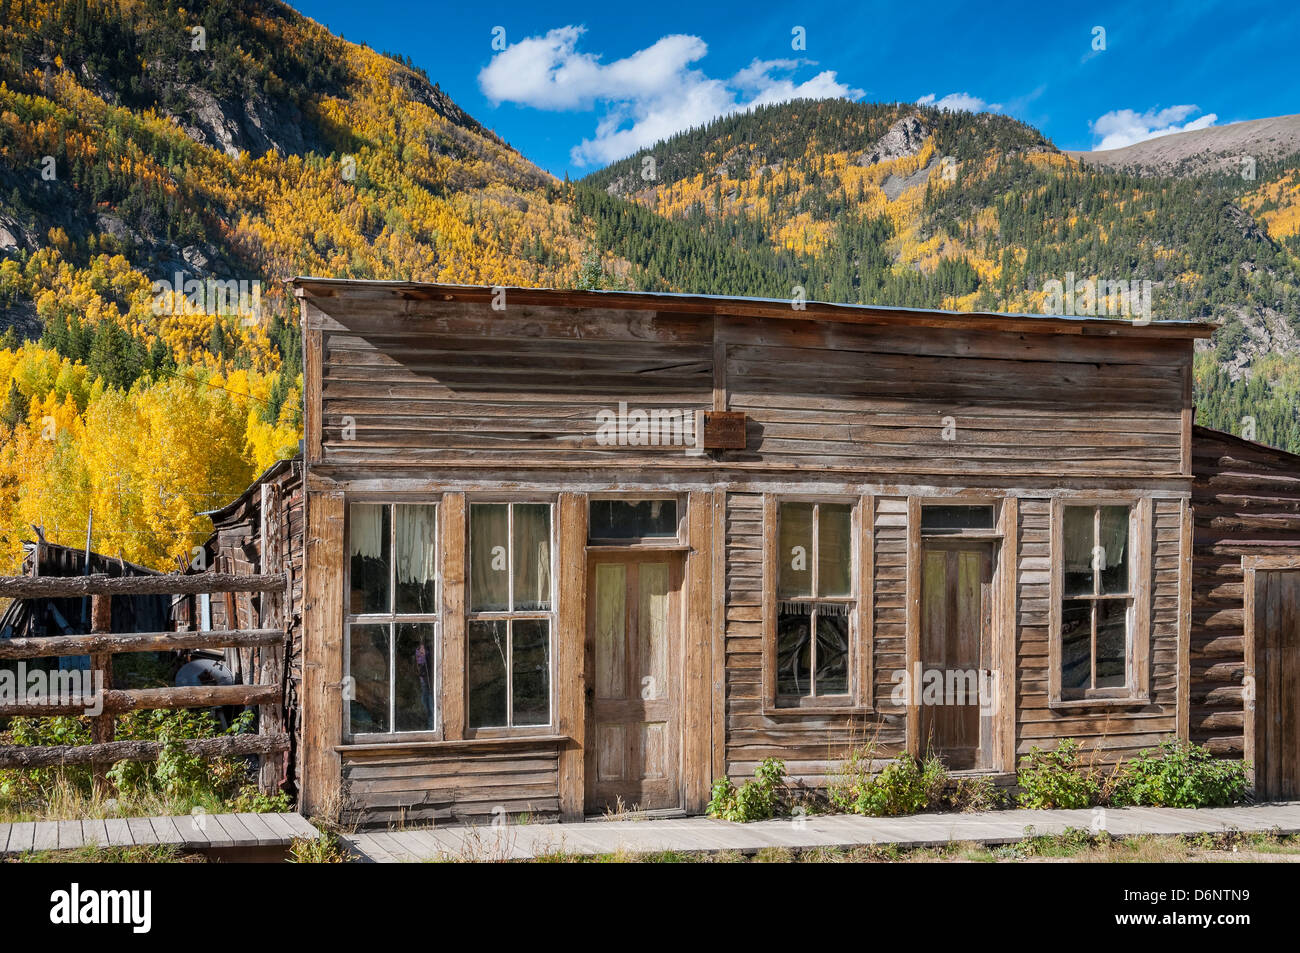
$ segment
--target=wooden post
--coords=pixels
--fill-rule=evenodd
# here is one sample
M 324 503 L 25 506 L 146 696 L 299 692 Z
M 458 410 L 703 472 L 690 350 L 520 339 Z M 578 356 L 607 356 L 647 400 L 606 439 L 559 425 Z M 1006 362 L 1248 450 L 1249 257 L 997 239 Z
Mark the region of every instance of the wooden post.
M 559 750 L 559 794 L 561 818 L 565 821 L 582 821 L 584 814 L 585 779 L 586 679 L 584 672 L 587 633 L 586 574 L 586 547 L 588 532 L 587 496 L 581 493 L 566 492 L 560 495 L 558 511 L 558 551 L 559 583 L 557 595 L 557 631 L 553 642 L 556 655 L 556 679 L 557 733 L 566 737 Z
M 307 524 L 304 555 L 306 596 L 304 621 L 303 672 L 300 810 L 307 815 L 323 816 L 340 805 L 341 760 L 336 748 L 341 742 L 343 722 L 343 626 L 344 496 L 337 492 L 309 492 L 307 502 Z
M 97 594 L 91 597 L 91 630 L 93 634 L 111 633 L 111 595 Z M 91 729 L 92 743 L 97 745 L 111 743 L 115 734 L 115 716 L 107 711 L 91 718 Z M 90 654 L 90 672 L 102 672 L 102 689 L 106 691 L 113 687 L 112 668 L 112 654 L 108 652 Z M 92 764 L 93 782 L 96 793 L 101 794 L 109 790 L 107 776 L 108 762 L 96 762 Z
M 264 484 L 261 488 L 262 547 L 260 572 L 278 571 L 285 567 L 285 543 L 282 519 L 282 501 L 279 485 Z M 284 686 L 285 643 L 282 639 L 278 645 L 262 646 L 258 652 L 258 684 Z M 285 592 L 262 593 L 259 602 L 260 628 L 287 628 Z M 262 754 L 260 759 L 259 788 L 264 794 L 274 794 L 279 790 L 284 773 L 283 766 L 284 752 Z M 284 731 L 284 712 L 282 699 L 276 703 L 260 705 L 258 712 L 259 735 L 278 734 Z

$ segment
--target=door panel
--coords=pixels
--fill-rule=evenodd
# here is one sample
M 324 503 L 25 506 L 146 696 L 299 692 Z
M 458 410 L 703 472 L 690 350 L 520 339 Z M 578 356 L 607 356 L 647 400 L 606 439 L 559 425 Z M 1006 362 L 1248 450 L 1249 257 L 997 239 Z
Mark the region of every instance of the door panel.
M 588 737 L 594 740 L 587 753 L 587 813 L 600 813 L 622 802 L 624 807 L 654 810 L 679 808 L 678 759 L 680 732 L 678 713 L 678 658 L 681 572 L 679 558 L 630 553 L 593 559 L 589 582 L 589 669 L 593 676 L 588 708 Z
M 1259 797 L 1270 800 L 1289 800 L 1300 798 L 1300 570 L 1260 570 L 1255 571 L 1255 617 L 1254 621 L 1256 693 L 1255 786 Z
M 992 551 L 989 544 L 952 541 L 945 543 L 929 542 L 922 551 L 920 659 L 922 664 L 921 702 L 921 754 L 932 751 L 944 758 L 950 769 L 959 770 L 991 767 L 992 755 L 992 713 L 981 711 L 982 692 L 987 688 L 991 657 L 991 607 Z

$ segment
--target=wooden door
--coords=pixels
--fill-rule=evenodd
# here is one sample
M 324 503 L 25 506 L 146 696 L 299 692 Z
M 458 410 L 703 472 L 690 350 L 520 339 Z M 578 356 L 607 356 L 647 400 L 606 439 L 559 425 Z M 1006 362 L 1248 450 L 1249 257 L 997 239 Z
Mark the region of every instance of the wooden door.
M 923 666 L 920 693 L 921 755 L 932 752 L 941 756 L 952 770 L 985 769 L 992 767 L 993 729 L 991 686 L 991 589 L 993 558 L 991 544 L 954 540 L 926 542 L 922 552 L 920 660 Z
M 1255 742 L 1255 785 L 1257 796 L 1267 800 L 1291 800 L 1300 798 L 1300 569 L 1257 569 L 1255 573 L 1254 608 L 1256 737 Z
M 678 555 L 633 553 L 592 557 L 588 587 L 586 811 L 595 815 L 622 806 L 629 809 L 663 810 L 681 807 L 679 783 L 679 673 L 681 561 Z

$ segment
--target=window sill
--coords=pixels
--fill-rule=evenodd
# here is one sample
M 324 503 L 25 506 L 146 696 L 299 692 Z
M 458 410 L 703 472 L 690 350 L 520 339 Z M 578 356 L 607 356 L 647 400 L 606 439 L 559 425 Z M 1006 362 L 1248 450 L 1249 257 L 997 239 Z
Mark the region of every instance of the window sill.
M 596 543 L 588 544 L 585 548 L 586 552 L 595 554 L 612 553 L 644 553 L 648 552 L 681 553 L 688 553 L 692 551 L 692 546 L 672 540 L 663 542 L 653 542 L 637 540 L 630 540 L 624 543 Z
M 1152 703 L 1149 694 L 1109 697 L 1098 697 L 1071 699 L 1055 699 L 1049 702 L 1049 709 L 1080 709 L 1114 707 L 1127 707 L 1144 706 Z
M 799 706 L 795 705 L 765 705 L 762 712 L 764 716 L 775 717 L 807 715 L 812 716 L 842 715 L 849 714 L 854 715 L 875 713 L 875 706 L 867 704 L 855 704 L 850 701 L 843 704 L 827 704 Z
M 404 741 L 396 740 L 376 742 L 350 743 L 335 746 L 334 751 L 343 755 L 395 752 L 428 752 L 449 751 L 477 747 L 494 747 L 503 748 L 531 744 L 559 744 L 571 741 L 567 735 L 535 734 L 485 737 L 451 740 L 420 740 Z

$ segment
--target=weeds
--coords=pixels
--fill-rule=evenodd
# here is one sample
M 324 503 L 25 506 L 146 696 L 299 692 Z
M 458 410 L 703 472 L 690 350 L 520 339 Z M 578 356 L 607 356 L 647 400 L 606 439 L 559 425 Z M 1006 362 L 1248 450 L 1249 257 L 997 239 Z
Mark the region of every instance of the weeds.
M 290 863 L 313 864 L 323 864 L 344 863 L 348 861 L 348 857 L 337 836 L 329 832 L 324 832 L 314 839 L 301 838 L 293 840 L 290 846 Z

